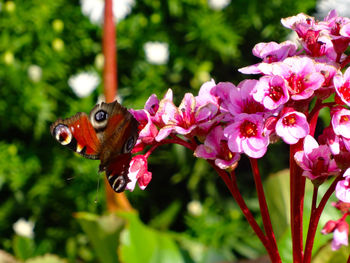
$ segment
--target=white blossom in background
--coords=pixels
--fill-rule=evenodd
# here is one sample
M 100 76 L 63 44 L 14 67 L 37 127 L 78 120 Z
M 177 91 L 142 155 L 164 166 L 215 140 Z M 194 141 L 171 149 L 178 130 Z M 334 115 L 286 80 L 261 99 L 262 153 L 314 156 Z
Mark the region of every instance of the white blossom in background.
M 28 68 L 27 72 L 28 74 L 29 79 L 30 79 L 34 82 L 39 82 L 41 80 L 42 76 L 42 68 L 40 66 L 34 65 L 30 65 Z
M 91 22 L 91 23 L 100 25 L 103 23 L 104 11 L 104 0 L 80 0 L 82 12 L 85 16 L 88 16 Z M 112 8 L 115 21 L 119 21 L 125 18 L 131 11 L 135 3 L 135 0 L 114 0 L 113 2 L 113 6 Z
M 211 8 L 215 10 L 221 10 L 228 6 L 230 4 L 231 0 L 208 0 L 208 4 L 210 7 Z
M 32 221 L 28 221 L 23 218 L 18 219 L 13 225 L 14 232 L 18 235 L 30 238 L 32 238 L 34 237 L 34 233 L 33 228 L 34 230 L 34 224 Z
M 315 15 L 317 18 L 323 20 L 323 18 L 327 16 L 328 12 L 334 8 L 337 12 L 339 16 L 341 16 L 350 17 L 350 0 L 319 0 L 316 5 L 316 9 L 317 11 Z
M 83 72 L 69 78 L 68 83 L 68 84 L 76 95 L 81 98 L 85 97 L 91 94 L 96 88 L 100 82 L 100 78 L 96 72 Z
M 149 63 L 159 65 L 165 64 L 168 62 L 169 54 L 169 48 L 167 43 L 161 42 L 148 42 L 144 44 L 144 50 L 146 57 L 146 59 Z
M 187 206 L 187 209 L 190 214 L 194 216 L 198 216 L 201 215 L 203 210 L 202 205 L 199 201 L 194 200 L 190 202 L 189 202 Z

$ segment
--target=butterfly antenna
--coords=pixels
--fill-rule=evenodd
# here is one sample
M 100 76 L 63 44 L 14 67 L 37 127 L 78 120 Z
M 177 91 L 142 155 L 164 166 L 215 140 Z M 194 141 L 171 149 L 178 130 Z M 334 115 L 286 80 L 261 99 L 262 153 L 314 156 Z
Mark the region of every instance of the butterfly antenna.
M 99 191 L 100 185 L 100 173 L 98 173 L 98 179 L 97 183 L 96 196 L 94 202 L 96 205 L 98 202 Z

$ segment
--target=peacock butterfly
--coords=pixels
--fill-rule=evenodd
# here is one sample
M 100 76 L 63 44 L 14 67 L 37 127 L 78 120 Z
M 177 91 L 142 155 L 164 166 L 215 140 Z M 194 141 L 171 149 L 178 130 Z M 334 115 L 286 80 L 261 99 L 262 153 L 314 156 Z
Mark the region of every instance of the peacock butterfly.
M 128 176 L 128 171 L 131 158 L 131 152 L 138 138 L 138 122 L 127 109 L 122 106 L 116 101 L 113 102 L 97 104 L 90 112 L 89 116 L 85 113 L 80 112 L 70 118 L 64 119 L 59 119 L 51 125 L 50 130 L 53 137 L 61 144 L 71 149 L 84 157 L 101 161 L 99 171 L 106 171 L 107 178 L 110 185 L 115 192 L 123 192 L 129 180 Z

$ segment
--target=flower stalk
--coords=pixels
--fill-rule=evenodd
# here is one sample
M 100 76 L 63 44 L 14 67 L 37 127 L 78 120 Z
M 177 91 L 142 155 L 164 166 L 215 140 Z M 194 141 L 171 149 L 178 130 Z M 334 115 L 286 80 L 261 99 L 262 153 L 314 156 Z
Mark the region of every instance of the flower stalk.
M 350 68 L 342 71 L 349 63 L 349 56 L 344 53 L 350 42 L 350 19 L 339 16 L 332 10 L 322 22 L 304 14 L 282 19 L 282 25 L 297 32 L 301 47 L 291 41 L 260 43 L 253 48 L 253 54 L 261 59 L 260 63 L 239 69 L 242 74 L 261 74 L 260 79 L 246 79 L 237 85 L 227 82 L 216 83 L 212 80 L 202 84 L 197 97 L 190 93 L 185 94 L 179 106 L 174 105 L 172 89 L 168 91 L 161 100 L 154 94 L 149 97 L 143 109 L 130 111 L 140 124 L 139 129 L 139 138 L 132 153 L 137 153 L 147 149 L 145 153 L 137 155 L 131 160 L 127 190 L 133 190 L 137 181 L 141 189 L 145 189 L 151 179 L 152 175 L 147 166 L 147 160 L 155 149 L 164 144 L 173 143 L 181 145 L 194 152 L 195 157 L 206 159 L 222 179 L 250 225 L 264 246 L 272 262 L 282 262 L 278 248 L 258 166 L 258 159 L 262 158 L 268 150 L 268 146 L 280 140 L 289 145 L 290 214 L 293 263 L 310 263 L 315 236 L 320 217 L 330 197 L 334 192 L 339 200 L 335 207 L 344 215 L 339 219 L 329 221 L 322 232 L 324 234 L 333 233 L 332 250 L 348 244 L 349 227 L 345 219 L 350 213 L 350 109 Z M 237 186 L 235 170 L 242 154 L 250 159 L 263 226 L 260 227 L 248 207 Z M 303 217 L 306 180 L 310 180 L 314 186 L 309 225 L 304 249 Z M 329 108 L 331 122 L 318 136 L 314 136 L 320 112 L 325 107 Z M 336 177 L 317 206 L 318 187 L 332 176 Z
M 104 18 L 103 33 L 103 40 L 104 68 L 103 74 L 104 94 L 106 102 L 113 102 L 116 96 L 117 92 L 117 78 L 116 45 L 116 32 L 112 9 L 113 0 L 105 0 Z M 114 211 L 118 210 L 131 211 L 132 207 L 125 194 L 124 193 L 116 194 L 110 187 L 106 177 L 105 178 L 105 186 L 107 205 L 108 211 Z
M 259 170 L 257 159 L 251 158 L 250 159 L 251 167 L 252 167 L 255 184 L 257 192 L 258 199 L 263 222 L 264 229 L 267 237 L 269 241 L 269 245 L 272 251 L 276 252 L 278 252 L 273 254 L 273 262 L 281 262 L 280 255 L 279 257 L 277 245 L 271 222 L 270 216 L 267 205 L 263 187 Z

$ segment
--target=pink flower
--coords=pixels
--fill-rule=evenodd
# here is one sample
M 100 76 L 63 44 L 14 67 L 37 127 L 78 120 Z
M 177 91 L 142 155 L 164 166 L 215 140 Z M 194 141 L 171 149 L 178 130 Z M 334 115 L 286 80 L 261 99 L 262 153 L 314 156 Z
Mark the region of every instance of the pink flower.
M 158 133 L 158 129 L 157 128 L 154 124 L 151 119 L 151 116 L 149 112 L 145 110 L 136 110 L 130 109 L 130 111 L 135 118 L 139 123 L 139 141 L 145 143 L 145 144 L 149 144 L 153 142 L 155 138 Z
M 350 168 L 349 168 L 344 172 L 343 176 L 345 179 L 338 182 L 336 186 L 335 193 L 337 198 L 342 201 L 348 203 L 350 203 Z
M 227 139 L 228 137 L 228 146 L 231 151 L 239 153 L 244 153 L 253 158 L 259 158 L 263 156 L 266 152 L 269 142 L 269 138 L 263 134 L 264 125 L 263 116 L 256 114 L 247 114 L 243 113 L 235 116 L 235 121 L 224 129 L 224 134 Z
M 350 23 L 349 21 L 343 25 L 339 31 L 339 33 L 342 37 L 343 36 L 347 38 L 350 38 Z
M 173 93 L 171 89 L 168 89 L 167 93 L 165 95 L 161 101 L 159 101 L 159 100 L 155 94 L 152 94 L 146 102 L 145 105 L 145 110 L 149 113 L 151 117 L 151 121 L 159 128 L 165 125 L 162 120 L 162 116 L 164 112 L 164 107 L 161 106 L 169 102 L 172 102 L 173 98 Z
M 292 111 L 285 114 L 277 121 L 275 129 L 278 136 L 279 136 L 288 144 L 293 144 L 297 143 L 300 139 L 305 137 L 309 132 L 309 125 L 308 123 L 305 115 L 299 112 L 295 111 Z
M 257 43 L 253 49 L 253 54 L 257 57 L 262 58 L 264 62 L 268 63 L 280 61 L 284 60 L 287 57 L 294 56 L 296 52 L 297 48 L 297 45 L 293 42 L 289 40 L 281 43 L 272 42 L 264 43 Z
M 335 89 L 338 95 L 341 99 L 346 105 L 350 106 L 350 67 L 345 71 L 344 76 L 341 72 L 339 73 L 333 78 L 334 84 Z
M 325 225 L 321 231 L 321 233 L 325 235 L 326 234 L 332 233 L 335 229 L 337 225 L 338 221 L 330 220 L 328 221 L 327 221 Z
M 195 117 L 195 100 L 194 96 L 190 93 L 186 93 L 178 109 L 172 101 L 164 100 L 161 104 L 161 108 L 163 109 L 161 117 L 162 121 L 165 126 L 161 128 L 155 141 L 161 141 L 173 132 L 175 132 L 184 135 L 189 133 L 196 128 Z
M 207 159 L 215 160 L 215 164 L 222 169 L 232 169 L 236 164 L 240 158 L 240 155 L 236 153 L 232 153 L 229 149 L 227 144 L 227 140 L 224 136 L 223 132 L 223 128 L 220 126 L 216 126 L 207 136 L 203 144 L 199 145 L 196 149 L 194 155 L 197 157 Z
M 338 200 L 337 202 L 332 202 L 332 206 L 333 206 L 341 212 L 341 213 L 346 214 L 350 213 L 350 203 L 346 203 Z
M 337 73 L 338 72 L 337 65 L 334 63 L 323 63 L 317 62 L 319 63 L 315 63 L 315 67 L 316 71 L 321 73 L 322 74 L 324 78 L 324 83 L 323 81 L 322 87 L 334 88 L 333 82 L 333 78 Z M 334 91 L 333 89 L 332 91 Z
M 342 220 L 338 223 L 338 224 L 336 228 L 333 233 L 332 250 L 338 250 L 342 245 L 347 246 L 348 244 L 348 240 L 349 226 L 346 221 Z
M 311 136 L 307 135 L 304 140 L 304 150 L 295 153 L 294 158 L 297 164 L 304 170 L 302 175 L 307 177 L 311 180 L 316 180 L 312 182 L 317 184 L 321 184 L 327 177 L 333 175 L 337 175 L 340 171 L 334 159 L 331 159 L 331 153 L 329 147 L 326 145 L 319 145 L 315 139 Z
M 328 221 L 324 227 L 321 232 L 323 234 L 328 234 L 333 232 L 332 249 L 333 251 L 338 249 L 343 245 L 347 246 L 348 244 L 348 240 L 349 226 L 345 219 L 347 215 L 348 214 L 344 214 L 344 216 L 336 221 L 332 220 Z
M 236 89 L 238 88 L 233 84 L 229 82 L 221 82 L 211 89 L 210 93 L 217 98 L 218 103 L 220 111 L 223 113 L 227 113 L 229 110 L 228 111 L 228 106 L 230 103 L 230 98 L 229 100 L 231 90 Z
M 298 14 L 298 15 L 285 18 L 282 18 L 281 21 L 282 25 L 293 30 L 297 33 L 300 38 L 302 38 L 306 35 L 307 31 L 315 25 L 315 21 L 314 17 L 309 16 L 302 13 Z
M 277 109 L 281 105 L 285 104 L 289 100 L 289 96 L 287 87 L 287 83 L 282 77 L 278 76 L 262 76 L 259 80 L 255 86 L 253 92 L 253 98 L 258 102 L 264 105 L 268 110 L 272 110 Z
M 145 156 L 143 155 L 137 155 L 132 158 L 130 164 L 128 176 L 130 181 L 128 183 L 126 187 L 127 190 L 132 191 L 134 190 L 136 183 L 137 182 L 138 182 L 140 189 L 144 190 L 152 179 L 152 173 L 148 171 L 147 172 L 148 167 L 147 160 Z
M 319 29 L 314 29 L 312 30 L 308 30 L 301 43 L 305 50 L 307 54 L 313 57 L 318 57 L 327 56 L 330 60 L 335 61 L 337 56 L 332 40 L 329 35 L 329 33 L 324 31 L 320 31 Z
M 323 130 L 323 132 L 318 138 L 321 144 L 327 144 L 329 147 L 333 155 L 338 155 L 340 152 L 340 141 L 338 136 L 336 135 L 335 134 L 333 129 L 330 125 Z
M 233 117 L 237 116 L 237 115 L 242 113 L 253 114 L 258 113 L 262 114 L 267 111 L 263 105 L 255 100 L 254 101 L 253 95 L 253 91 L 259 81 L 252 79 L 241 81 L 238 86 L 231 89 L 229 96 L 229 102 L 227 102 L 227 106 L 229 111 Z
M 314 18 L 303 14 L 298 14 L 297 16 L 286 18 L 281 20 L 283 25 L 288 28 L 293 29 L 298 35 L 301 40 L 301 43 L 305 50 L 308 55 L 315 57 L 320 57 L 325 55 L 332 60 L 336 59 L 337 55 L 334 49 L 331 37 L 329 35 L 328 28 L 316 22 Z
M 286 79 L 289 85 L 289 91 L 290 95 L 293 100 L 301 100 L 310 98 L 314 93 L 315 90 L 319 89 L 322 85 L 324 81 L 324 77 L 321 73 L 316 71 L 315 62 L 311 59 L 307 57 L 292 57 L 284 60 L 282 63 L 288 67 L 288 71 L 282 73 L 284 78 Z
M 162 109 L 162 113 L 161 118 L 164 125 L 160 130 L 156 137 L 156 141 L 161 141 L 169 135 L 174 132 L 178 134 L 184 135 L 188 135 L 192 132 L 197 128 L 209 129 L 211 125 L 217 123 L 211 121 L 216 115 L 218 111 L 218 106 L 211 103 L 208 103 L 199 107 L 196 107 L 196 101 L 194 97 L 191 93 L 186 93 L 179 107 L 178 108 L 174 105 L 172 101 L 167 100 L 161 101 L 160 105 L 160 109 Z
M 288 57 L 295 55 L 297 49 L 297 45 L 290 41 L 286 41 L 281 43 L 272 42 L 264 43 L 257 43 L 253 49 L 253 54 L 257 57 L 261 58 L 263 63 L 271 63 L 281 61 Z M 261 72 L 258 67 L 260 63 L 253 65 L 239 69 L 238 71 L 245 74 L 260 74 Z
M 219 107 L 218 102 L 218 98 L 212 94 L 212 90 L 216 87 L 215 81 L 213 79 L 210 81 L 208 81 L 204 83 L 201 87 L 199 91 L 198 96 L 195 97 L 196 101 L 196 105 L 197 107 L 205 105 L 209 103 L 216 105 Z
M 145 110 L 146 110 L 151 114 L 149 115 L 154 116 L 157 112 L 159 108 L 159 100 L 156 94 L 152 94 L 148 99 L 145 104 Z M 168 92 L 171 91 L 170 89 Z M 170 100 L 172 100 L 171 98 Z
M 334 132 L 336 135 L 340 135 L 348 139 L 350 139 L 350 110 L 344 109 L 346 108 L 339 107 L 333 112 L 331 121 Z
M 335 52 L 340 55 L 341 54 L 347 49 L 350 40 L 348 32 L 348 25 L 350 21 L 349 18 L 340 17 L 338 16 L 336 11 L 335 10 L 331 10 L 326 18 L 321 22 L 319 22 L 319 25 L 325 29 L 328 32 L 333 44 Z
M 314 91 L 322 87 L 324 81 L 324 77 L 321 73 L 316 70 L 316 62 L 310 58 L 306 56 L 287 57 L 283 62 L 278 62 L 270 64 L 264 63 L 259 64 L 259 69 L 263 73 L 267 75 L 277 75 L 283 78 L 287 81 L 288 85 L 288 89 L 291 99 L 296 100 L 302 100 L 310 98 L 314 93 Z

